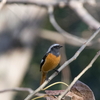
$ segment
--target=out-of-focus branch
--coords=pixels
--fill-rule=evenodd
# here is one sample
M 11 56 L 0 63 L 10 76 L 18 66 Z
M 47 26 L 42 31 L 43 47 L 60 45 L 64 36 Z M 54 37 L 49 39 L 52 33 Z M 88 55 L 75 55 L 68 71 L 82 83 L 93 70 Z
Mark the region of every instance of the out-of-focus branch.
M 39 34 L 40 37 L 44 39 L 46 39 L 51 41 L 55 41 L 59 43 L 60 42 L 60 43 L 66 43 L 66 44 L 69 44 L 74 46 L 81 46 L 82 44 L 79 45 L 78 42 L 71 39 L 70 41 L 68 40 L 65 37 L 58 33 L 58 32 L 55 32 L 55 31 L 50 31 L 50 30 L 43 30 L 41 31 L 41 34 Z M 100 49 L 100 40 L 98 39 L 96 41 L 94 41 L 93 40 L 87 45 L 89 48 Z M 81 38 L 79 38 L 81 42 L 82 41 Z M 84 41 L 83 41 L 83 44 L 84 44 Z M 57 37 L 57 38 L 54 38 Z M 87 41 L 87 39 L 86 40 Z M 67 34 L 66 35 L 67 35 Z M 85 40 L 85 39 L 84 39 Z
M 7 38 L 6 39 L 6 42 L 1 40 L 2 41 L 2 45 L 0 49 L 0 89 L 2 89 L 2 90 L 7 88 L 18 87 L 21 83 L 25 74 L 27 69 L 28 69 L 31 58 L 33 56 L 34 52 L 34 46 L 36 43 L 36 41 L 35 41 L 40 30 L 39 30 L 43 23 L 45 17 L 46 11 L 47 10 L 42 7 L 42 8 L 38 6 L 34 6 L 28 7 L 24 5 L 20 5 L 20 8 L 19 6 L 15 4 L 16 5 L 10 5 L 10 8 L 16 13 L 12 14 L 6 6 L 4 12 L 5 13 L 0 12 L 2 13 L 0 18 L 3 18 L 3 22 L 1 19 L 0 22 L 0 30 L 3 35 L 1 35 L 1 37 L 3 40 L 2 36 Z M 12 97 L 13 99 L 15 93 L 13 92 L 7 92 L 9 93 L 4 93 L 0 94 L 0 100 L 12 100 Z M 5 48 L 6 44 L 8 48 L 6 48 L 9 51 L 3 51 L 3 53 L 1 53 L 1 50 L 3 50 L 3 46 Z M 23 22 L 23 23 L 18 19 L 21 18 Z M 9 22 L 11 20 L 13 20 L 13 23 Z M 5 26 L 1 27 L 1 23 Z M 9 32 L 14 34 L 9 35 Z M 19 40 L 21 44 L 20 46 L 18 40 Z M 16 44 L 18 42 L 17 46 L 18 45 L 19 45 L 17 48 Z M 20 18 L 16 17 L 17 14 L 19 17 Z M 14 27 L 12 28 L 10 30 L 10 27 Z M 4 34 L 6 33 L 6 30 L 8 34 Z M 3 23 L 8 23 L 6 24 Z M 10 38 L 10 43 L 9 41 Z M 16 40 L 17 38 L 17 42 Z M 13 43 L 14 41 L 14 45 Z M 9 21 L 8 20 L 9 18 Z M 2 28 L 2 31 L 1 29 Z
M 68 1 L 70 0 L 47 0 L 49 1 L 45 0 L 40 1 L 42 0 L 7 0 L 7 4 L 11 4 L 15 3 L 20 4 L 33 4 L 41 6 L 49 6 L 50 5 L 54 6 L 63 5 L 61 4 L 65 5 L 69 4 L 67 3 L 73 0 Z M 97 2 L 94 0 L 87 0 L 89 1 L 85 0 L 78 0 L 79 1 L 83 3 L 88 3 L 93 5 Z M 2 0 L 0 0 L 1 3 Z M 78 1 L 76 0 L 74 0 L 76 1 Z
M 7 0 L 2 0 L 0 4 L 0 11 L 5 4 L 6 4 Z
M 71 81 L 71 74 L 69 65 L 67 65 L 61 72 L 61 81 L 67 83 L 68 85 Z M 67 56 L 65 51 L 66 49 L 65 50 L 65 45 L 64 44 L 60 44 L 64 47 L 61 49 L 61 58 L 62 58 L 60 62 L 60 66 L 61 65 L 66 61 L 67 61 Z M 61 85 L 62 89 L 66 90 L 64 89 L 66 89 L 65 85 Z
M 75 39 L 73 40 L 72 38 L 72 41 L 70 41 L 70 40 L 65 38 L 65 37 L 60 34 L 58 33 L 60 32 L 56 32 L 47 30 L 42 30 L 41 32 L 43 33 L 39 34 L 40 37 L 51 40 L 63 43 L 65 43 L 75 46 L 80 46 L 85 43 L 86 40 L 81 38 L 78 38 L 79 41 L 81 41 L 81 42 L 80 44 L 77 40 L 76 42 Z M 90 46 L 91 46 L 92 42 L 91 42 L 87 45 Z M 74 38 L 78 39 L 76 37 L 72 37 Z M 67 38 L 67 33 L 66 36 Z M 58 38 L 55 38 L 56 37 Z
M 69 90 L 70 92 L 70 90 L 75 83 L 87 70 L 92 67 L 93 64 L 100 55 L 100 51 L 98 52 L 97 53 L 88 66 L 75 78 L 74 79 L 70 85 L 68 87 L 58 98 L 58 100 L 62 100 L 60 99 L 63 98 L 66 94 Z
M 83 7 L 83 3 L 75 0 L 71 0 L 69 3 L 69 7 L 74 10 L 83 21 L 92 29 L 98 29 L 100 27 L 100 23 L 90 15 L 88 11 Z
M 61 0 L 63 1 L 57 0 L 7 0 L 7 4 L 11 4 L 15 3 L 20 4 L 34 4 L 40 6 L 47 6 L 51 5 L 56 6 L 61 4 L 59 3 L 67 4 L 68 2 L 68 0 Z M 0 1 L 1 1 L 2 0 L 0 0 Z
M 100 28 L 98 28 L 98 30 L 85 42 L 79 49 L 72 58 L 65 62 L 58 70 L 58 72 L 61 72 L 62 70 L 63 69 L 69 64 L 76 59 L 79 55 L 84 49 L 91 40 L 100 32 Z M 39 87 L 32 93 L 25 98 L 24 100 L 28 100 L 32 99 L 33 96 L 46 86 L 54 77 L 58 75 L 58 74 L 59 73 L 55 72 L 47 79 L 49 80 L 47 80 Z
M 65 6 L 69 5 L 69 7 L 75 11 L 78 15 L 90 28 L 94 29 L 98 29 L 99 26 L 100 28 L 100 23 L 89 14 L 89 13 L 83 6 L 84 3 L 88 3 L 94 5 L 96 4 L 96 1 L 94 0 L 87 0 L 89 1 L 85 0 L 77 0 L 79 1 L 75 0 L 58 0 L 60 1 L 56 0 L 48 0 L 50 1 L 42 0 L 43 1 L 39 0 L 7 0 L 7 2 L 5 3 L 10 4 L 16 3 L 19 4 L 35 4 L 39 6 L 46 6 L 44 7 L 53 6 L 51 7 L 63 5 Z M 56 23 L 57 25 L 55 27 L 56 27 L 56 29 L 58 29 L 57 26 L 59 27 L 59 25 Z M 81 40 L 80 42 L 77 38 L 76 41 L 79 41 L 79 44 L 81 42 Z M 53 19 L 53 15 L 51 15 L 52 17 Z M 67 31 L 66 33 L 68 34 Z M 65 33 L 64 31 L 63 33 Z M 1 0 L 0 1 L 1 3 Z M 70 39 L 70 36 L 69 37 Z
M 84 2 L 83 3 L 87 2 L 89 4 L 93 6 L 96 5 L 96 0 L 80 0 Z
M 74 35 L 70 34 L 62 29 L 57 23 L 54 17 L 53 10 L 53 6 L 49 6 L 48 8 L 49 18 L 51 23 L 56 30 L 64 36 L 67 41 L 67 43 L 69 43 L 73 44 L 77 42 L 77 45 L 81 45 L 86 42 L 86 40 L 82 38 L 80 38 Z M 73 40 L 75 42 L 70 42 L 70 40 Z
M 89 5 L 96 5 L 96 0 L 78 0 L 79 2 L 91 4 Z M 76 0 L 74 0 L 74 1 L 78 1 Z M 71 1 L 73 1 L 71 0 L 69 0 Z
M 0 90 L 0 93 L 9 92 L 13 91 L 18 92 L 29 92 L 30 95 L 33 91 L 34 92 L 35 91 L 30 88 L 16 87 L 18 88 L 12 88 L 8 89 Z M 42 96 L 46 94 L 43 93 L 37 93 L 36 96 Z
M 34 91 L 32 89 L 28 88 L 22 88 L 16 87 L 18 88 L 14 88 L 8 89 L 0 90 L 0 93 L 8 92 L 12 91 L 19 92 L 19 91 L 23 92 L 27 92 L 32 93 Z

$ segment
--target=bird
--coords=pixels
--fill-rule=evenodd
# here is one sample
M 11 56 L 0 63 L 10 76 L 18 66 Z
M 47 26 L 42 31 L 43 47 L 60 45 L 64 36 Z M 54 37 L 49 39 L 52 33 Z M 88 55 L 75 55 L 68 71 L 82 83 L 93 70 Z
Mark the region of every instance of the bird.
M 47 73 L 52 70 L 56 68 L 58 65 L 60 61 L 61 57 L 60 52 L 60 48 L 63 47 L 59 44 L 55 44 L 51 45 L 44 56 L 41 61 L 40 68 L 40 70 L 42 74 L 41 73 L 41 78 L 40 85 L 42 85 L 46 79 Z

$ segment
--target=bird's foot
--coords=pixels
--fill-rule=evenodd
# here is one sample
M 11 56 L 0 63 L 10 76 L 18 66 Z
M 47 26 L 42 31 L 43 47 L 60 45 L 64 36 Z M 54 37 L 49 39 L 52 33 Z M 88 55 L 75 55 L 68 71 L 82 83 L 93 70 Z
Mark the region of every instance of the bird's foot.
M 59 71 L 56 69 L 53 70 L 59 74 Z

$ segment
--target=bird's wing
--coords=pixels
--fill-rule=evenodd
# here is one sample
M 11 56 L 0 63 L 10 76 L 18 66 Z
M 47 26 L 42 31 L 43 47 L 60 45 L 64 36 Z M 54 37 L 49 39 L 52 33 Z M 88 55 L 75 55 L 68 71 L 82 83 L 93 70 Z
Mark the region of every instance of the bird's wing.
M 48 54 L 49 53 L 45 54 L 45 55 L 42 59 L 40 65 L 40 70 L 41 72 L 42 65 L 43 65 Z

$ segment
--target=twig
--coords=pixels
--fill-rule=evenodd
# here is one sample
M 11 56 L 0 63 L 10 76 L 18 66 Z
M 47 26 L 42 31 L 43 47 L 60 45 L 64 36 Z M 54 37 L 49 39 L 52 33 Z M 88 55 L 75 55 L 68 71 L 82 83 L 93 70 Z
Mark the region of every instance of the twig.
M 34 91 L 32 89 L 28 88 L 21 88 L 18 87 L 16 88 L 9 89 L 1 90 L 0 89 L 0 93 L 11 91 L 16 91 L 17 92 L 22 91 L 32 93 Z
M 86 2 L 92 6 L 95 6 L 96 4 L 96 0 L 84 0 L 84 2 Z
M 54 28 L 60 33 L 61 33 L 65 38 L 67 40 L 68 43 L 72 43 L 73 44 L 77 42 L 77 45 L 81 45 L 86 42 L 86 39 L 80 38 L 81 37 L 76 36 L 69 33 L 64 30 L 57 23 L 54 16 L 53 11 L 54 11 L 54 7 L 53 6 L 48 6 L 49 19 Z M 74 42 L 73 43 L 72 42 L 70 42 L 70 40 L 73 40 Z M 90 43 L 88 45 L 90 45 Z M 69 42 L 68 41 L 69 41 Z
M 83 7 L 83 3 L 75 0 L 71 0 L 69 3 L 69 7 L 74 10 L 83 21 L 92 29 L 98 29 L 99 26 L 100 28 L 100 23 L 90 15 L 88 11 Z
M 0 4 L 0 11 L 6 3 L 7 0 L 2 0 Z
M 65 6 L 69 5 L 69 7 L 73 9 L 79 16 L 89 27 L 93 29 L 98 29 L 96 28 L 100 27 L 100 23 L 89 14 L 87 10 L 83 7 L 83 4 L 88 2 L 89 3 L 96 4 L 95 1 L 96 0 L 91 0 L 93 1 L 89 0 L 88 1 L 86 0 L 58 0 L 60 1 L 56 0 L 52 0 L 48 1 L 44 0 L 40 1 L 42 0 L 7 0 L 7 3 L 6 0 L 2 0 L 5 2 L 3 4 L 1 0 L 0 0 L 1 4 L 1 8 L 0 6 L 1 9 L 2 7 L 5 3 L 6 1 L 7 4 L 11 4 L 15 3 L 20 4 L 30 4 L 30 5 L 34 4 L 39 6 L 43 6 L 47 7 L 51 5 L 51 6 L 55 7 L 56 6 L 62 5 L 63 4 Z M 79 41 L 80 44 L 82 42 L 78 40 L 78 37 L 76 38 L 73 37 L 73 39 L 76 39 L 74 40 Z M 69 34 L 69 38 L 71 35 L 68 33 L 66 31 L 67 35 Z
M 7 0 L 7 4 L 11 4 L 15 3 L 20 4 L 30 4 L 30 5 L 34 4 L 39 6 L 43 6 L 46 7 L 50 5 L 57 6 L 62 2 L 65 4 L 69 3 L 68 2 L 68 0 L 59 1 L 57 0 Z M 0 0 L 0 1 L 1 1 L 2 0 Z
M 58 84 L 62 84 L 68 87 L 68 84 L 67 84 L 63 82 L 57 82 L 53 83 L 46 87 L 41 90 L 43 91 L 53 86 Z
M 70 63 L 75 60 L 84 49 L 91 40 L 100 32 L 100 28 L 98 28 L 98 30 L 88 39 L 86 43 L 83 44 L 80 48 L 75 54 L 72 58 L 65 62 L 58 70 L 58 72 L 61 72 L 62 70 L 63 69 Z M 37 93 L 45 87 L 54 77 L 58 75 L 58 74 L 59 73 L 55 72 L 47 79 L 49 80 L 47 80 L 38 88 L 32 93 L 27 96 L 24 100 L 29 100 Z
M 65 5 L 67 5 L 69 1 L 69 0 L 47 0 L 49 1 L 45 0 L 40 1 L 42 0 L 7 0 L 7 4 L 11 4 L 15 3 L 20 4 L 30 4 L 30 5 L 34 4 L 40 6 L 42 6 L 46 7 L 50 5 L 55 6 L 61 5 L 63 3 Z M 94 5 L 96 1 L 94 0 L 87 0 L 89 1 L 85 0 L 78 0 L 79 1 L 83 3 L 88 3 L 93 5 L 93 3 Z M 0 0 L 1 3 L 2 0 Z M 76 0 L 74 0 L 76 1 L 78 1 Z M 70 0 L 71 1 L 73 0 Z
M 66 92 L 67 94 L 69 90 L 70 92 L 70 90 L 77 80 L 90 68 L 91 68 L 96 59 L 100 56 L 100 51 L 98 52 L 97 53 L 88 66 L 75 78 L 74 79 L 70 85 L 68 87 L 58 98 L 58 100 L 62 100 L 60 99 L 63 98 L 66 94 Z
M 51 41 L 55 41 L 59 43 L 62 43 L 66 44 L 64 43 L 69 44 L 73 46 L 80 47 L 82 44 L 79 45 L 78 42 L 75 41 L 71 39 L 71 41 L 67 41 L 69 40 L 65 39 L 64 35 L 63 37 L 62 34 L 59 34 L 59 32 L 57 32 L 49 30 L 43 30 L 45 29 L 41 30 L 41 34 L 39 34 L 40 37 L 44 39 L 50 40 Z M 87 46 L 90 48 L 100 49 L 100 41 L 98 39 L 94 41 L 92 40 Z M 56 37 L 58 38 L 55 38 Z M 81 40 L 81 39 L 80 38 L 80 40 Z M 86 40 L 87 42 L 87 39 Z M 84 44 L 84 43 L 83 42 L 83 44 Z
M 29 94 L 33 93 L 35 91 L 30 88 L 16 87 L 18 88 L 12 88 L 8 89 L 0 90 L 0 93 L 9 92 L 13 91 L 18 92 L 29 92 Z M 36 96 L 42 96 L 46 94 L 43 93 L 37 93 Z

